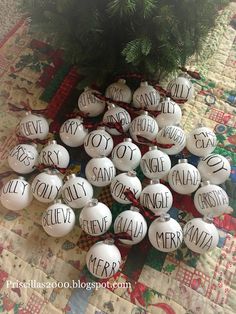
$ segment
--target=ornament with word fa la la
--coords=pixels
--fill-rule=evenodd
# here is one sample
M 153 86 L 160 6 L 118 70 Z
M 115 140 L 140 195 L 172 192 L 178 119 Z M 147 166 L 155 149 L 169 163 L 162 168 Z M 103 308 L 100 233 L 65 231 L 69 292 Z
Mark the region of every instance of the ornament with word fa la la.
M 112 138 L 110 134 L 109 133 L 105 131 L 105 127 L 99 127 L 95 130 L 89 133 L 86 137 L 84 141 L 84 147 L 86 152 L 90 157 L 94 157 L 107 156 L 110 154 L 113 148 L 114 143 Z
M 87 202 L 91 200 L 93 196 L 93 188 L 91 184 L 84 178 L 80 177 L 76 177 L 75 173 L 70 175 L 66 177 L 66 181 L 62 188 L 61 194 L 63 199 L 66 204 L 73 208 L 81 208 L 85 206 Z
M 90 117 L 95 117 L 99 115 L 104 112 L 105 106 L 105 102 L 94 95 L 94 93 L 99 94 L 101 93 L 97 91 L 88 87 L 86 87 L 82 93 L 80 95 L 78 99 L 78 107 L 81 112 Z
M 188 101 L 192 98 L 194 93 L 194 89 L 193 85 L 190 80 L 183 76 L 180 76 L 174 79 L 170 82 L 169 83 L 167 87 L 167 92 L 173 100 L 177 101 L 181 100 L 182 101 Z
M 106 239 L 106 240 L 95 243 L 89 250 L 86 255 L 86 264 L 88 269 L 90 273 L 96 277 L 101 279 L 105 279 L 111 277 L 117 273 L 121 264 L 121 255 L 119 250 L 115 244 L 113 239 Z
M 139 166 L 141 158 L 141 153 L 139 148 L 136 144 L 132 143 L 132 139 L 130 138 L 125 138 L 123 141 L 115 146 L 112 152 L 111 158 L 116 168 L 122 171 L 128 171 L 133 170 Z
M 188 163 L 187 159 L 179 159 L 178 164 L 171 168 L 171 169 L 168 175 L 168 181 L 171 188 L 176 192 L 180 194 L 188 194 L 192 193 L 198 189 L 201 179 L 200 173 L 199 172 L 197 168 L 192 165 Z
M 69 207 L 61 202 L 61 200 L 55 200 L 54 204 L 48 207 L 46 210 L 43 214 L 42 219 L 42 224 L 43 228 L 48 235 L 55 237 L 62 237 L 66 235 L 71 232 L 75 224 L 75 215 L 73 210 Z
M 19 144 L 12 148 L 9 153 L 8 158 L 8 163 L 11 169 L 18 173 L 23 174 L 27 174 L 33 172 L 38 161 L 38 156 L 37 145 L 33 143 L 31 144 Z
M 20 135 L 27 138 L 32 139 L 36 139 L 43 140 L 47 138 L 49 131 L 49 125 L 47 121 L 43 116 L 39 115 L 32 114 L 31 112 L 26 112 L 26 116 L 20 121 L 19 128 Z
M 156 215 L 160 215 L 168 212 L 172 205 L 173 201 L 173 199 L 171 191 L 164 185 L 160 183 L 158 179 L 154 179 L 150 181 L 150 184 L 145 187 L 142 191 L 140 197 L 140 201 L 141 205 L 149 209 Z
M 141 159 L 140 166 L 143 173 L 147 178 L 152 179 L 161 179 L 165 176 L 167 175 L 171 168 L 171 162 L 169 156 L 165 153 L 161 151 L 156 147 L 158 146 L 149 146 L 149 151 L 144 154 Z
M 171 125 L 173 126 L 167 126 L 161 129 L 158 133 L 156 137 L 156 140 L 158 144 L 159 149 L 169 155 L 175 155 L 179 153 L 184 149 L 186 142 L 186 136 L 184 131 L 178 126 Z
M 111 194 L 114 199 L 118 202 L 122 204 L 129 204 L 133 203 L 129 200 L 128 200 L 124 193 L 127 189 L 131 191 L 136 199 L 138 199 L 140 195 L 142 190 L 142 186 L 140 181 L 136 175 L 136 171 L 127 171 L 129 172 L 119 174 L 112 180 L 110 188 Z
M 201 126 L 191 131 L 187 136 L 186 142 L 186 146 L 190 153 L 200 157 L 203 157 L 210 154 L 215 148 L 217 144 L 217 139 L 215 133 L 208 128 L 207 127 L 203 127 Z
M 158 111 L 158 116 L 157 114 L 156 120 L 158 124 L 159 127 L 162 128 L 166 126 L 179 124 L 182 118 L 182 112 L 180 106 L 169 98 L 167 98 L 159 104 L 156 110 Z
M 139 209 L 133 206 L 131 206 L 130 210 L 126 210 L 119 214 L 116 218 L 114 224 L 114 233 L 121 233 L 125 232 L 129 234 L 132 238 L 132 240 L 130 240 L 120 239 L 119 241 L 123 243 L 128 245 L 132 245 L 140 243 L 144 238 L 147 232 L 147 224 L 145 218 L 139 213 Z
M 151 85 L 147 84 L 149 83 L 145 81 L 146 82 L 141 82 L 140 85 L 135 91 L 133 95 L 133 106 L 136 108 L 140 109 L 155 110 L 153 111 L 157 110 L 158 105 L 160 101 L 160 95 L 158 91 Z
M 224 190 L 220 187 L 216 185 L 210 184 L 210 181 L 206 181 L 202 182 L 201 186 L 196 192 L 194 196 L 194 204 L 197 210 L 204 216 L 208 216 L 216 217 L 221 215 L 226 212 L 229 206 L 229 200 L 228 196 Z
M 49 141 L 47 145 L 41 150 L 39 157 L 40 163 L 44 164 L 46 166 L 55 166 L 59 168 L 67 168 L 69 164 L 70 160 L 70 157 L 68 152 L 66 148 L 63 146 L 59 144 L 54 140 L 50 141 Z
M 131 120 L 130 113 L 129 115 L 128 111 L 121 107 L 117 106 L 113 104 L 109 104 L 108 106 L 108 110 L 105 113 L 103 117 L 103 122 L 106 123 L 115 123 L 117 122 L 121 124 L 122 128 L 124 133 L 127 132 L 130 126 Z M 111 134 L 114 135 L 121 135 L 121 134 L 116 128 L 112 128 L 106 127 L 106 131 Z
M 97 199 L 93 199 L 87 203 L 80 213 L 79 220 L 80 226 L 83 231 L 92 236 L 98 236 L 103 234 L 108 231 L 111 225 L 112 221 L 112 215 L 110 209 L 104 204 L 100 202 L 99 203 Z
M 209 180 L 213 184 L 221 184 L 225 182 L 229 177 L 231 173 L 231 168 L 230 163 L 224 156 L 217 154 L 210 154 L 200 159 L 198 166 L 198 169 L 200 173 L 203 180 Z
M 99 187 L 103 187 L 109 185 L 116 174 L 116 170 L 114 165 L 112 161 L 108 158 L 104 156 L 101 157 L 93 158 L 87 163 L 85 170 L 85 174 L 88 181 L 93 185 Z
M 70 147 L 78 147 L 82 145 L 83 145 L 85 138 L 88 133 L 88 131 L 83 125 L 83 119 L 80 117 L 76 117 L 78 118 L 74 118 L 66 120 L 62 125 L 59 132 L 60 137 L 63 143 Z
M 160 251 L 165 252 L 171 252 L 178 249 L 178 248 L 181 244 L 183 239 L 183 234 L 182 229 L 180 225 L 177 221 L 172 218 L 171 219 L 169 214 L 163 214 L 158 218 L 153 221 L 150 226 L 148 232 L 149 239 L 153 247 Z
M 186 223 L 183 229 L 184 241 L 187 247 L 191 250 L 197 253 L 201 254 L 209 251 L 213 249 L 217 246 L 219 239 L 219 234 L 217 229 L 213 223 L 213 222 L 212 218 L 206 216 L 202 218 L 195 218 L 191 220 Z
M 131 136 L 133 140 L 139 143 L 144 143 L 146 138 L 149 142 L 155 139 L 157 135 L 158 131 L 158 125 L 154 118 L 153 117 L 149 115 L 147 111 L 144 111 L 137 117 L 132 120 L 129 130 Z M 145 139 L 139 138 L 139 136 L 144 138 Z
M 105 96 L 113 100 L 118 101 L 127 102 L 125 103 L 130 103 L 132 98 L 132 94 L 131 90 L 126 83 L 126 80 L 122 79 L 117 80 L 119 81 L 113 83 L 108 86 L 105 92 Z
M 30 185 L 23 177 L 18 177 L 17 179 L 13 179 L 4 184 L 1 190 L 0 200 L 3 206 L 6 208 L 10 210 L 16 211 L 21 210 L 29 206 L 33 199 L 33 197 Z
M 45 203 L 49 203 L 57 199 L 60 194 L 63 184 L 62 179 L 56 174 L 59 173 L 55 170 L 51 170 L 47 169 L 45 171 L 39 174 L 34 178 L 31 186 L 33 195 L 38 201 Z

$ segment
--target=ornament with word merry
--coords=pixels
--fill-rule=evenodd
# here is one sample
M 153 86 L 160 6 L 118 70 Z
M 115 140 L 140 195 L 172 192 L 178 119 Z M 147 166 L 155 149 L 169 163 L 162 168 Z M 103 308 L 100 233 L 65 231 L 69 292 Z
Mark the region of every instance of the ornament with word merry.
M 174 79 L 170 82 L 169 83 L 167 87 L 167 92 L 173 100 L 178 101 L 188 101 L 192 98 L 194 93 L 194 89 L 193 85 L 190 80 L 182 76 L 180 76 Z
M 162 128 L 166 126 L 179 124 L 182 118 L 182 112 L 180 106 L 169 98 L 167 98 L 159 104 L 157 108 L 158 114 L 156 118 L 156 120 L 158 124 L 159 127 Z
M 116 101 L 120 101 L 128 103 L 130 103 L 132 98 L 132 94 L 131 90 L 126 83 L 126 80 L 124 79 L 119 79 L 118 81 L 113 83 L 108 86 L 105 92 L 105 96 L 111 99 Z
M 153 221 L 150 226 L 148 232 L 149 239 L 153 247 L 160 251 L 165 252 L 171 252 L 175 250 L 181 245 L 183 238 L 183 234 L 182 229 L 180 225 L 177 221 L 172 218 L 171 219 L 169 214 L 164 214 L 158 218 Z
M 79 110 L 89 117 L 95 117 L 99 115 L 104 111 L 105 107 L 105 102 L 94 95 L 96 92 L 96 94 L 100 94 L 99 92 L 95 90 L 88 87 L 86 87 L 82 93 L 80 95 L 78 99 L 78 106 Z
M 185 133 L 180 127 L 176 126 L 172 125 L 174 126 L 166 126 L 159 131 L 156 137 L 157 142 L 160 150 L 164 152 L 169 155 L 175 155 L 179 153 L 184 149 L 186 142 L 186 137 Z
M 160 95 L 158 91 L 151 85 L 149 85 L 147 81 L 140 83 L 140 87 L 139 87 L 134 91 L 133 98 L 133 102 L 132 102 L 134 107 L 140 109 L 155 110 L 153 111 L 157 110 L 158 105 L 160 101 Z
M 76 117 L 78 118 L 74 118 L 66 120 L 62 125 L 59 132 L 60 137 L 63 143 L 70 147 L 78 147 L 82 145 L 83 145 L 85 138 L 88 133 L 88 131 L 83 125 L 83 119 L 80 117 Z
M 120 123 L 124 133 L 126 133 L 128 130 L 130 126 L 131 120 L 130 113 L 129 115 L 128 111 L 121 107 L 117 106 L 113 104 L 109 104 L 108 106 L 108 110 L 105 113 L 103 117 L 103 122 L 106 123 Z M 117 129 L 113 128 L 106 127 L 106 131 L 111 134 L 114 135 L 119 135 L 121 134 Z
M 20 121 L 19 126 L 19 131 L 20 135 L 26 138 L 34 140 L 35 139 L 43 140 L 47 138 L 49 131 L 49 125 L 47 121 L 43 116 L 39 115 L 33 114 L 30 112 L 26 112 L 26 114 L 24 118 Z
M 69 164 L 70 160 L 70 157 L 69 153 L 65 147 L 59 144 L 54 140 L 50 141 L 49 141 L 47 145 L 41 150 L 39 157 L 40 163 L 46 166 L 55 166 L 59 168 L 67 168 Z
M 0 200 L 3 206 L 8 209 L 11 210 L 16 211 L 21 210 L 29 206 L 33 199 L 33 197 L 30 185 L 23 177 L 17 177 L 19 178 L 10 180 L 4 184 L 1 190 Z
M 186 223 L 183 229 L 184 241 L 187 247 L 194 252 L 202 254 L 216 248 L 217 245 L 219 241 L 219 234 L 217 229 L 213 223 L 212 218 L 206 217 L 202 217 L 204 218 L 196 218 L 192 219 Z
M 43 228 L 48 235 L 55 237 L 62 237 L 66 235 L 71 232 L 74 227 L 75 223 L 75 215 L 73 210 L 67 205 L 63 204 L 60 200 L 56 200 L 55 203 L 47 208 L 42 217 L 42 224 Z

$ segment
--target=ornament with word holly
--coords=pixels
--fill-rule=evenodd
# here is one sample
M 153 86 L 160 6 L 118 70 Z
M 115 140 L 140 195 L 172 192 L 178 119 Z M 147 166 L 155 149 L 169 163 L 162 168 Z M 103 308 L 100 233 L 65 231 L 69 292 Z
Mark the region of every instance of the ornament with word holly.
M 179 105 L 173 101 L 169 98 L 167 98 L 159 104 L 157 108 L 158 114 L 156 117 L 156 121 L 157 121 L 159 127 L 162 128 L 166 126 L 179 124 L 182 118 L 182 112 Z
M 167 92 L 174 101 L 181 101 L 185 102 L 191 100 L 193 96 L 194 92 L 194 88 L 193 85 L 190 80 L 182 76 L 180 76 L 174 79 L 170 82 L 169 83 L 167 87 Z

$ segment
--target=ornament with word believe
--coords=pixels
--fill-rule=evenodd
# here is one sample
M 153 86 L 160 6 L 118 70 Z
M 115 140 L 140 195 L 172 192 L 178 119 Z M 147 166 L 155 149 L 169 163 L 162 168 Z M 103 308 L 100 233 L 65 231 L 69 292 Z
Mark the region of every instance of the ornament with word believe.
M 148 232 L 149 239 L 153 247 L 160 251 L 165 252 L 171 252 L 175 250 L 181 245 L 183 238 L 183 234 L 182 229 L 178 222 L 172 218 L 171 219 L 169 214 L 164 214 L 158 218 L 153 221 L 150 226 Z
M 62 204 L 61 200 L 56 200 L 55 203 L 47 208 L 42 217 L 42 224 L 43 228 L 48 235 L 55 237 L 62 237 L 66 235 L 71 232 L 74 226 L 75 222 L 75 216 L 74 212 L 68 205 Z
M 178 100 L 184 101 L 188 101 L 192 98 L 194 93 L 194 89 L 193 85 L 190 80 L 182 76 L 181 76 L 174 79 L 170 82 L 169 83 L 167 87 L 167 92 L 173 100 L 180 101 Z
M 91 201 L 87 203 L 80 213 L 79 220 L 80 226 L 83 231 L 92 236 L 98 236 L 103 234 L 108 231 L 111 225 L 112 221 L 112 215 L 110 209 L 104 204 L 100 202 L 99 203 L 97 199 L 92 199 Z
M 29 112 L 24 113 L 26 114 L 24 118 L 20 121 L 19 126 L 19 131 L 21 136 L 34 140 L 35 139 L 43 140 L 47 138 L 49 131 L 49 125 L 46 119 L 40 115 L 33 114 Z
M 83 145 L 85 138 L 88 133 L 88 131 L 83 125 L 83 119 L 80 117 L 76 117 L 78 118 L 74 118 L 66 120 L 62 125 L 59 132 L 60 137 L 63 143 L 70 147 L 78 147 L 82 145 Z
M 160 100 L 160 95 L 156 89 L 154 89 L 154 87 L 148 84 L 149 83 L 145 81 L 140 83 L 140 87 L 138 87 L 135 91 L 133 95 L 133 106 L 136 108 L 140 109 L 155 110 L 153 111 L 157 110 L 158 105 Z
M 107 156 L 111 153 L 114 144 L 111 135 L 107 132 L 105 131 L 105 127 L 99 127 L 95 130 L 89 133 L 86 137 L 84 141 L 84 147 L 87 154 L 91 157 L 96 157 Z
M 26 174 L 30 173 L 34 171 L 38 160 L 38 156 L 37 145 L 33 143 L 31 144 L 19 144 L 12 148 L 9 153 L 8 158 L 8 163 L 11 169 L 18 173 L 22 174 Z
M 169 98 L 167 98 L 159 104 L 157 108 L 157 109 L 159 113 L 156 118 L 156 120 L 158 124 L 159 127 L 162 128 L 166 126 L 173 125 L 180 123 L 180 122 L 182 118 L 182 114 L 181 109 L 178 104 L 173 101 Z
M 39 157 L 40 163 L 45 165 L 46 166 L 55 166 L 59 168 L 67 168 L 69 164 L 70 158 L 69 154 L 66 148 L 63 146 L 59 144 L 54 140 L 50 141 L 49 141 L 47 145 L 41 150 Z
M 213 249 L 217 246 L 219 239 L 219 234 L 217 230 L 217 229 L 213 223 L 211 218 L 207 217 L 202 217 L 204 218 L 195 218 L 191 220 L 186 223 L 183 229 L 184 239 L 184 241 L 188 248 L 193 251 L 201 254 L 209 251 Z
M 21 210 L 29 206 L 33 199 L 33 196 L 31 190 L 30 184 L 22 177 L 17 177 L 19 178 L 10 180 L 4 184 L 1 190 L 0 200 L 3 206 L 8 209 L 11 210 L 16 211 Z
M 94 95 L 94 93 L 99 94 L 101 94 L 99 92 L 88 87 L 86 87 L 82 93 L 80 95 L 78 99 L 78 107 L 81 112 L 90 117 L 95 117 L 99 115 L 104 111 L 105 107 L 105 102 L 102 100 L 101 100 Z
M 105 92 L 105 96 L 111 99 L 116 101 L 120 101 L 128 103 L 130 103 L 132 98 L 132 94 L 131 90 L 126 83 L 126 80 L 122 79 L 119 79 L 117 82 L 110 84 L 107 88 Z
M 166 126 L 159 131 L 156 137 L 158 144 L 161 144 L 159 148 L 162 151 L 169 155 L 175 155 L 179 153 L 184 149 L 186 142 L 186 137 L 185 133 L 180 127 L 176 126 L 172 125 L 174 126 Z
M 103 122 L 106 123 L 120 123 L 124 133 L 126 133 L 128 130 L 130 126 L 131 120 L 130 113 L 129 115 L 128 111 L 121 107 L 117 106 L 113 104 L 109 104 L 108 106 L 108 110 L 105 113 L 103 117 Z M 114 135 L 120 135 L 121 133 L 117 130 L 114 128 L 112 128 L 106 127 L 106 131 L 111 134 Z

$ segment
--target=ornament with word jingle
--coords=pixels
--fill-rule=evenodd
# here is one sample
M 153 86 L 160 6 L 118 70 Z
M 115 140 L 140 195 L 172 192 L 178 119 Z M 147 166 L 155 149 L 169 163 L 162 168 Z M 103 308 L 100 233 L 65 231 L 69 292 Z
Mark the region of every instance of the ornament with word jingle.
M 9 153 L 8 158 L 8 163 L 11 169 L 18 173 L 23 174 L 27 174 L 33 172 L 37 163 L 38 159 L 37 145 L 33 143 L 31 144 L 19 144 L 12 148 Z
M 86 264 L 88 269 L 90 273 L 96 277 L 101 279 L 105 279 L 111 277 L 116 274 L 119 269 L 121 262 L 121 255 L 119 250 L 115 244 L 113 239 L 106 239 L 106 240 L 95 243 L 89 250 L 86 255 Z
M 43 140 L 47 138 L 49 131 L 49 125 L 46 119 L 40 115 L 36 115 L 31 113 L 32 112 L 26 112 L 26 116 L 20 121 L 19 128 L 20 135 L 27 138 L 32 139 L 36 139 Z
M 66 148 L 63 146 L 59 144 L 54 140 L 50 141 L 49 141 L 47 145 L 41 150 L 39 157 L 40 163 L 44 164 L 46 166 L 55 166 L 59 168 L 67 168 L 69 164 L 70 158 L 69 154 Z
M 147 111 L 144 111 L 137 117 L 132 120 L 129 130 L 131 136 L 133 140 L 139 143 L 141 143 L 145 142 L 145 140 L 151 141 L 155 139 L 157 135 L 158 131 L 158 125 L 154 118 L 153 117 L 149 115 Z M 138 138 L 139 136 L 144 138 L 144 139 L 140 138 Z
M 56 200 L 53 205 L 49 206 L 43 214 L 42 219 L 42 224 L 43 228 L 48 235 L 55 237 L 62 237 L 66 235 L 71 232 L 75 224 L 75 215 L 73 210 L 69 207 L 61 202 L 61 200 Z
M 219 239 L 219 234 L 216 227 L 215 226 L 212 221 L 213 221 L 212 218 L 206 216 L 202 218 L 195 218 L 191 220 L 186 223 L 183 229 L 184 241 L 187 247 L 191 250 L 197 253 L 201 254 L 209 251 L 213 249 L 217 246 Z
M 136 144 L 132 143 L 132 139 L 126 137 L 123 141 L 115 146 L 112 152 L 111 158 L 116 168 L 122 171 L 126 171 L 133 170 L 138 167 L 141 159 L 141 153 L 139 148 Z
M 16 211 L 21 210 L 29 206 L 33 199 L 33 197 L 30 185 L 24 178 L 20 176 L 16 179 L 9 180 L 9 181 L 4 184 L 1 190 L 0 200 L 3 206 L 8 209 L 11 210 Z
M 197 210 L 204 216 L 209 216 L 207 215 L 214 217 L 219 216 L 226 212 L 229 205 L 229 200 L 228 196 L 224 190 L 220 187 L 216 185 L 210 184 L 210 181 L 205 181 L 201 183 L 201 187 L 197 190 L 194 196 L 194 204 Z
M 135 91 L 133 95 L 133 105 L 135 108 L 142 109 L 153 110 L 157 110 L 157 107 L 160 101 L 160 95 L 158 91 L 152 86 L 147 83 L 149 82 L 141 82 L 140 85 Z
M 60 137 L 63 143 L 70 147 L 78 147 L 82 145 L 83 145 L 85 138 L 88 133 L 88 131 L 83 125 L 83 119 L 80 117 L 76 117 L 78 118 L 74 118 L 66 120 L 62 125 L 59 132 Z
M 186 142 L 186 146 L 190 153 L 191 153 L 197 156 L 202 157 L 207 155 L 211 153 L 215 148 L 217 144 L 217 139 L 215 133 L 208 128 L 206 127 L 198 127 L 190 132 L 187 136 Z
M 84 141 L 84 147 L 86 152 L 90 157 L 94 157 L 107 156 L 110 154 L 113 148 L 114 143 L 112 138 L 110 134 L 109 133 L 105 131 L 105 127 L 99 127 L 95 130 L 89 133 L 86 137 Z
M 105 96 L 111 99 L 116 101 L 120 101 L 128 103 L 130 103 L 132 98 L 132 94 L 131 90 L 126 83 L 126 80 L 122 79 L 119 79 L 117 82 L 110 84 L 107 88 L 105 92 Z
M 165 252 L 171 252 L 177 249 L 181 245 L 183 238 L 183 234 L 182 229 L 180 225 L 177 221 L 172 218 L 171 219 L 169 214 L 163 214 L 158 218 L 153 221 L 150 226 L 148 232 L 149 239 L 153 247 L 160 251 Z
M 78 99 L 78 107 L 81 112 L 90 117 L 95 117 L 99 115 L 104 111 L 105 107 L 105 102 L 94 95 L 96 92 L 96 94 L 100 94 L 101 93 L 88 87 L 86 87 L 82 93 L 80 95 Z
M 180 194 L 188 194 L 192 193 L 198 189 L 201 179 L 201 178 L 200 174 L 197 168 L 192 165 L 188 163 L 187 159 L 178 159 L 178 164 L 171 168 L 171 169 L 168 175 L 168 181 L 171 188 L 176 192 Z
M 114 233 L 122 233 L 124 232 L 129 234 L 132 238 L 132 240 L 130 240 L 120 239 L 119 241 L 125 244 L 130 245 L 136 244 L 142 241 L 144 238 L 147 232 L 147 224 L 145 218 L 139 213 L 139 209 L 133 206 L 131 206 L 130 210 L 126 210 L 119 214 L 116 218 L 114 222 Z
M 173 100 L 177 101 L 181 100 L 182 101 L 188 101 L 192 98 L 194 93 L 194 89 L 193 85 L 190 80 L 182 76 L 180 76 L 174 79 L 170 82 L 169 83 L 167 87 L 167 92 Z
M 92 236 L 98 236 L 103 234 L 108 231 L 111 225 L 112 221 L 112 215 L 110 209 L 104 204 L 100 202 L 99 203 L 97 199 L 92 199 L 91 201 L 87 203 L 80 213 L 79 220 L 80 226 L 83 231 Z
M 181 128 L 177 126 L 172 125 L 170 126 L 166 126 L 159 131 L 156 137 L 156 140 L 158 144 L 159 149 L 169 155 L 175 155 L 179 153 L 184 149 L 186 142 L 186 137 L 185 133 Z
M 182 112 L 180 106 L 169 98 L 167 98 L 159 104 L 157 108 L 158 112 L 156 119 L 157 122 L 159 127 L 162 128 L 166 126 L 173 125 L 180 123 L 180 122 L 182 118 Z
M 231 167 L 229 162 L 225 157 L 218 154 L 210 154 L 200 159 L 198 166 L 198 169 L 200 173 L 203 180 L 209 180 L 213 184 L 221 184 L 225 182 L 229 177 L 231 172 Z
M 117 106 L 113 104 L 109 104 L 108 106 L 108 110 L 105 113 L 103 117 L 103 122 L 106 123 L 116 123 L 116 122 L 120 123 L 124 133 L 127 132 L 130 126 L 131 120 L 130 113 L 129 115 L 128 111 L 121 107 Z M 112 128 L 106 127 L 106 131 L 111 134 L 114 135 L 120 135 L 121 133 L 116 128 Z
M 103 187 L 109 185 L 116 174 L 116 170 L 114 165 L 112 161 L 108 158 L 104 156 L 100 157 L 92 158 L 87 164 L 85 170 L 85 174 L 88 181 L 93 185 L 99 187 Z
M 149 151 L 144 154 L 141 159 L 140 166 L 143 173 L 147 178 L 152 179 L 160 179 L 167 175 L 171 168 L 171 162 L 169 156 L 165 153 L 159 150 L 158 150 L 157 146 L 149 146 Z
M 57 199 L 60 194 L 63 184 L 62 179 L 56 174 L 59 173 L 55 170 L 51 170 L 47 169 L 45 171 L 39 174 L 34 178 L 31 186 L 33 195 L 38 201 L 45 203 L 49 203 Z
M 61 192 L 62 196 L 63 199 L 66 204 L 73 208 L 81 208 L 85 206 L 87 202 L 91 200 L 93 196 L 93 188 L 91 184 L 84 178 L 80 177 L 76 177 L 75 173 L 70 175 L 66 177 L 66 181 L 62 188 Z
M 171 191 L 164 185 L 160 183 L 158 179 L 154 179 L 150 181 L 150 184 L 145 187 L 142 191 L 140 197 L 140 201 L 141 205 L 149 209 L 156 215 L 160 215 L 168 212 L 172 205 L 173 201 L 173 199 Z
M 134 195 L 135 198 L 138 199 L 140 195 L 142 190 L 142 186 L 140 181 L 136 175 L 136 171 L 127 171 L 129 172 L 119 174 L 112 180 L 110 188 L 111 194 L 114 199 L 118 202 L 122 204 L 131 204 L 132 202 L 128 200 L 124 193 L 127 189 L 131 191 Z

